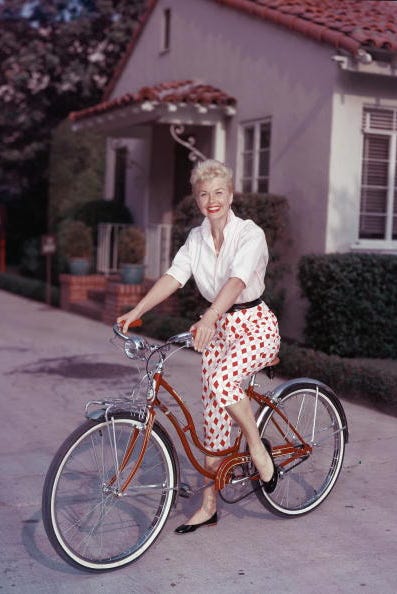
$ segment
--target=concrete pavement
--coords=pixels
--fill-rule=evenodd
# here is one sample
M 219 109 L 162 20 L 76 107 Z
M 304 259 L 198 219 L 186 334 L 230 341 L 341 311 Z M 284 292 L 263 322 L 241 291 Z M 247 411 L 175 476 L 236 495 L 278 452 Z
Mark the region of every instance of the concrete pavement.
M 272 515 L 261 507 L 255 496 L 233 505 L 220 502 L 220 521 L 216 528 L 203 529 L 189 535 L 177 536 L 172 531 L 198 506 L 199 498 L 181 499 L 155 545 L 137 562 L 115 572 L 100 575 L 83 573 L 70 567 L 57 557 L 46 539 L 41 518 L 41 494 L 44 476 L 55 451 L 66 436 L 84 420 L 84 405 L 87 400 L 122 389 L 128 382 L 131 364 L 109 341 L 112 335 L 111 327 L 0 291 L 1 330 L 0 334 L 1 414 L 2 419 L 0 456 L 2 473 L 0 497 L 1 530 L 0 592 L 17 594 L 102 593 L 192 593 L 297 594 L 372 593 L 393 594 L 397 593 L 397 515 L 396 470 L 397 432 L 395 418 L 344 400 L 351 435 L 342 473 L 331 496 L 313 513 L 298 519 L 284 520 Z M 194 352 L 184 351 L 173 360 L 171 379 L 192 408 L 195 418 L 200 419 L 199 358 Z M 195 485 L 199 479 L 181 453 L 182 479 Z

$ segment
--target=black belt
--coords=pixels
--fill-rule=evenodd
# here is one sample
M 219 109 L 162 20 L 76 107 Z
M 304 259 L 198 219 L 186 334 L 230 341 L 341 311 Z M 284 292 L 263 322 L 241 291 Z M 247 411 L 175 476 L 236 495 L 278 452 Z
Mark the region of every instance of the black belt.
M 258 298 L 254 300 L 249 302 L 241 303 L 237 303 L 230 307 L 226 312 L 227 313 L 231 313 L 245 309 L 249 309 L 250 308 L 255 307 L 263 303 L 262 299 Z

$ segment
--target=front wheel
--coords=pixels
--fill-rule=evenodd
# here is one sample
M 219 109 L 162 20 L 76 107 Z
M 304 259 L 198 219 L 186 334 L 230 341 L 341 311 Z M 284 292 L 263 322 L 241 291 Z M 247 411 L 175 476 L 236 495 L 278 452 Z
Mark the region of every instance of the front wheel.
M 260 486 L 255 492 L 261 503 L 275 514 L 286 517 L 300 516 L 317 508 L 330 493 L 336 482 L 342 467 L 345 449 L 345 438 L 347 434 L 346 419 L 341 405 L 333 393 L 327 391 L 324 387 L 310 383 L 287 387 L 278 400 L 278 408 L 288 420 L 288 422 L 270 408 L 260 422 L 259 429 L 261 437 L 270 441 L 275 457 L 275 462 L 281 471 L 278 483 L 274 492 L 269 494 Z M 291 460 L 291 454 L 282 454 L 282 449 L 292 445 L 299 449 L 301 442 L 291 428 L 292 424 L 302 438 L 311 448 L 311 454 Z M 277 449 L 281 454 L 277 456 Z
M 126 490 L 122 492 L 121 487 L 139 455 L 146 430 L 139 421 L 132 416 L 119 414 L 106 421 L 87 421 L 68 437 L 56 454 L 45 478 L 42 509 L 44 525 L 50 541 L 59 555 L 70 564 L 81 569 L 100 571 L 115 569 L 124 566 L 140 557 L 157 538 L 167 519 L 176 494 L 177 472 L 173 450 L 167 435 L 158 424 L 154 424 L 145 454 L 137 472 Z

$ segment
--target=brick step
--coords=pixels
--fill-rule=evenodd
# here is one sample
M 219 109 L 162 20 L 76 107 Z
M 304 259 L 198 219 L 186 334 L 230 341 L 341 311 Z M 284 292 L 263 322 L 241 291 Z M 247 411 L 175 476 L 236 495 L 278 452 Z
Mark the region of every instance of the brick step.
M 85 300 L 87 301 L 82 301 L 71 303 L 69 311 L 96 320 L 102 321 L 103 314 L 104 308 L 102 303 L 96 301 L 90 300 Z
M 104 289 L 89 289 L 87 292 L 88 300 L 103 304 L 105 302 L 106 296 L 106 290 Z

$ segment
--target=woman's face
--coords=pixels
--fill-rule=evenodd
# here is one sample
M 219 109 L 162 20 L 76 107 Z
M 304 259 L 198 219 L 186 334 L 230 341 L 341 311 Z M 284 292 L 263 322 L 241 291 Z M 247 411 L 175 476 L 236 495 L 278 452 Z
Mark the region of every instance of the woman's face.
M 233 194 L 226 179 L 219 177 L 214 177 L 214 178 L 200 182 L 198 182 L 194 190 L 196 200 L 201 213 L 211 221 L 218 221 L 227 218 L 228 212 L 233 199 Z

